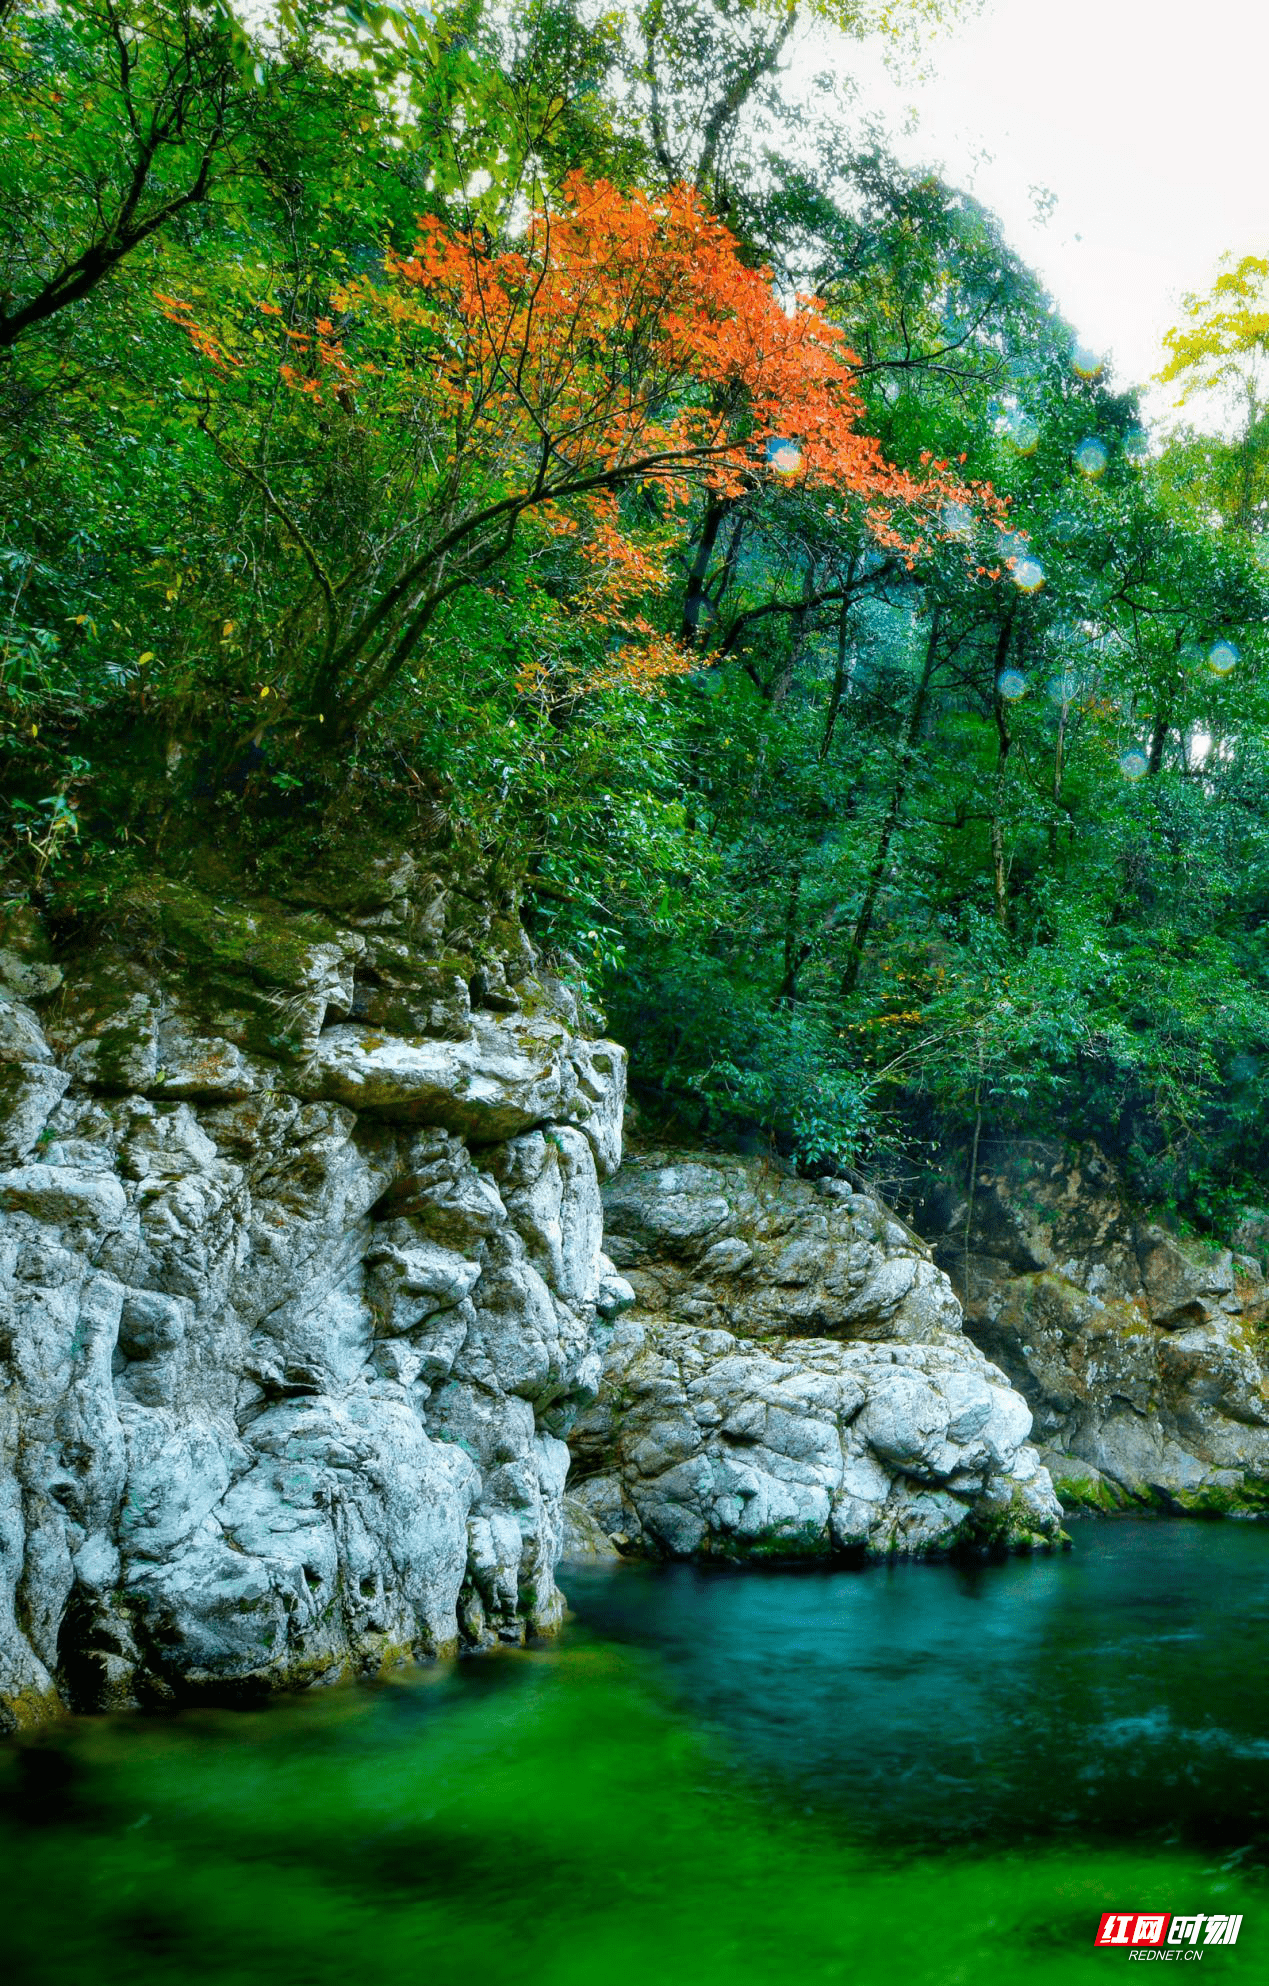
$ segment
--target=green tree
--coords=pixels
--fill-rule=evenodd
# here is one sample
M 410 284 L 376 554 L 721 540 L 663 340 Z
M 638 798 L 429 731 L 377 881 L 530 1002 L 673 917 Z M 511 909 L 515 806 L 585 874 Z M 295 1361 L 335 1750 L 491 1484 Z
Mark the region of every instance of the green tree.
M 1173 481 L 1243 531 L 1264 531 L 1269 515 L 1269 259 L 1248 254 L 1236 262 L 1230 257 L 1209 292 L 1184 297 L 1185 321 L 1165 334 L 1168 359 L 1158 376 L 1159 382 L 1180 387 L 1176 406 L 1204 409 L 1218 436 L 1201 437 L 1187 432 L 1177 437 L 1170 463 Z

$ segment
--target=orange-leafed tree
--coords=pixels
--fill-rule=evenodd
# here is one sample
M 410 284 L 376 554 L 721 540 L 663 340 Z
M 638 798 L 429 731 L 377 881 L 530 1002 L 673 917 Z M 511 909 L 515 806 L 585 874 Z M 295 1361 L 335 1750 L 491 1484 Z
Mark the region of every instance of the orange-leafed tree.
M 655 197 L 576 177 L 507 244 L 495 244 L 479 222 L 423 221 L 412 253 L 387 252 L 380 271 L 331 284 L 322 309 L 264 298 L 212 323 L 187 300 L 164 295 L 162 307 L 195 348 L 203 375 L 200 421 L 217 449 L 241 473 L 302 559 L 306 576 L 288 634 L 300 659 L 290 695 L 294 707 L 342 727 L 364 718 L 414 656 L 443 602 L 492 573 L 532 514 L 544 531 L 568 536 L 602 576 L 581 591 L 587 613 L 628 637 L 614 652 L 644 676 L 674 666 L 670 643 L 623 603 L 655 590 L 694 485 L 725 496 L 791 473 L 861 506 L 874 539 L 914 560 L 929 546 L 942 505 L 974 498 L 938 463 L 913 476 L 886 461 L 877 441 L 860 430 L 850 351 L 812 298 L 779 300 L 767 272 L 746 266 L 734 239 L 686 187 Z M 332 460 L 372 466 L 352 531 L 348 503 L 323 505 Z M 637 527 L 616 504 L 618 492 L 642 491 Z

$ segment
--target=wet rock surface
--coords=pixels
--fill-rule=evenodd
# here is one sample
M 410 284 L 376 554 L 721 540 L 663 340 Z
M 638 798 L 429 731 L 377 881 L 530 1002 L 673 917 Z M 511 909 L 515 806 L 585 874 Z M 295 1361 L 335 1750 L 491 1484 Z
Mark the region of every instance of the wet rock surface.
M 1064 1501 L 1108 1509 L 1143 1500 L 1179 1510 L 1269 1512 L 1269 1293 L 1254 1209 L 1232 1249 L 1181 1236 L 1131 1206 L 1111 1165 L 1092 1146 L 1075 1151 L 1020 1141 L 991 1153 L 976 1179 L 974 1195 L 931 1194 L 926 1201 L 926 1232 L 936 1236 L 936 1254 L 965 1304 L 967 1331 L 1027 1398 L 1035 1417 L 1035 1436 Z
M 1031 1414 L 1008 1380 L 962 1333 L 959 1304 L 921 1242 L 879 1203 L 832 1180 L 809 1183 L 755 1161 L 653 1151 L 630 1161 L 605 1191 L 606 1247 L 635 1301 L 597 1327 L 605 1364 L 599 1397 L 574 1427 L 570 1502 L 578 1532 L 594 1522 L 625 1551 L 737 1558 L 860 1557 L 940 1552 L 972 1544 L 1026 1548 L 1057 1539 L 1061 1515 L 1047 1475 L 1029 1443 Z
M 152 880 L 117 905 L 110 938 L 54 967 L 25 923 L 0 950 L 0 1724 L 24 1724 L 65 1704 L 86 1708 L 209 1693 L 230 1698 L 555 1628 L 567 1429 L 599 1384 L 591 1326 L 606 1278 L 598 1181 L 619 1159 L 625 1053 L 589 1031 L 567 986 L 540 970 L 515 918 L 479 880 L 470 893 L 404 858 L 362 877 L 335 908 L 218 899 L 181 882 Z

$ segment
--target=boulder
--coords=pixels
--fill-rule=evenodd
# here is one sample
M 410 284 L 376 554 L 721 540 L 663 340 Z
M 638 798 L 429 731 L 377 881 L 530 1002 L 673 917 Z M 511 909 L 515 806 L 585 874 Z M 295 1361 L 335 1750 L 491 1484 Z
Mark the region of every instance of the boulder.
M 960 1310 L 946 1277 L 936 1267 L 925 1244 L 876 1200 L 835 1180 L 804 1181 L 771 1165 L 713 1155 L 648 1152 L 628 1161 L 604 1194 L 606 1251 L 646 1308 L 752 1337 L 795 1334 L 935 1342 L 942 1334 L 960 1335 Z
M 1003 1375 L 967 1343 L 928 1345 L 795 1339 L 757 1343 L 720 1330 L 631 1317 L 616 1327 L 607 1346 L 600 1399 L 573 1431 L 572 1498 L 622 1549 L 675 1557 L 788 1558 L 944 1553 L 969 1546 L 1043 1547 L 1059 1540 L 1061 1515 L 1048 1478 L 1028 1442 L 1031 1415 Z
M 636 1155 L 605 1190 L 606 1244 L 634 1299 L 600 1307 L 603 1372 L 598 1398 L 573 1427 L 571 1498 L 623 1553 L 726 1558 L 876 1557 L 998 1547 L 1022 1549 L 1059 1542 L 1061 1512 L 1030 1442 L 1031 1412 L 1006 1378 L 962 1333 L 959 1304 L 922 1243 L 882 1204 L 835 1181 L 807 1182 L 770 1165 L 713 1154 L 650 1152 Z

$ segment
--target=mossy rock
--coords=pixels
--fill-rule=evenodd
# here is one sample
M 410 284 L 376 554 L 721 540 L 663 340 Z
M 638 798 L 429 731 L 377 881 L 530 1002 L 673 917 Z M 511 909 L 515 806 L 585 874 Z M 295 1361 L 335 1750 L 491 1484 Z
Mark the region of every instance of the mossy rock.
M 156 879 L 145 885 L 145 894 L 155 906 L 164 941 L 191 962 L 203 963 L 232 977 L 247 976 L 266 988 L 298 989 L 312 983 L 314 948 L 339 942 L 338 927 L 313 911 L 285 912 L 270 904 L 247 905 L 215 899 L 171 879 Z
M 1183 1514 L 1210 1517 L 1269 1517 L 1269 1479 L 1246 1474 L 1239 1485 L 1205 1485 L 1190 1491 L 1171 1492 L 1171 1502 Z
M 967 1517 L 947 1551 L 948 1556 L 955 1557 L 967 1554 L 1018 1555 L 1070 1548 L 1071 1540 L 1066 1532 L 1059 1530 L 1050 1533 L 1037 1529 L 1035 1511 L 1020 1490 L 1015 1489 L 1006 1505 L 988 1513 L 973 1511 Z
M 43 920 L 33 906 L 23 903 L 10 903 L 0 907 L 0 986 L 23 1000 L 41 1000 L 56 990 L 62 982 L 62 971 L 53 961 L 49 936 Z
M 1119 1485 L 1104 1476 L 1080 1475 L 1066 1476 L 1054 1475 L 1053 1480 L 1055 1493 L 1065 1510 L 1077 1510 L 1100 1514 L 1111 1514 L 1131 1508 L 1137 1500 Z
M 65 1708 L 55 1690 L 47 1690 L 31 1684 L 0 1693 L 0 1737 L 7 1737 L 45 1725 L 65 1714 Z
M 738 1563 L 800 1563 L 815 1559 L 828 1560 L 834 1555 L 831 1537 L 826 1529 L 813 1524 L 806 1524 L 790 1531 L 772 1532 L 750 1541 L 726 1537 L 715 1540 L 711 1549 L 711 1556 Z

